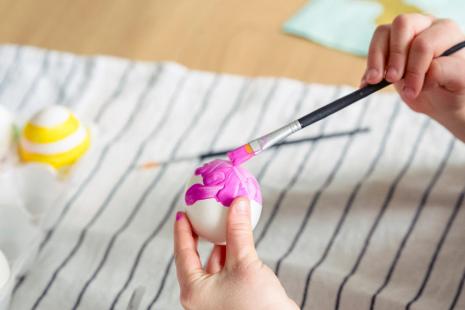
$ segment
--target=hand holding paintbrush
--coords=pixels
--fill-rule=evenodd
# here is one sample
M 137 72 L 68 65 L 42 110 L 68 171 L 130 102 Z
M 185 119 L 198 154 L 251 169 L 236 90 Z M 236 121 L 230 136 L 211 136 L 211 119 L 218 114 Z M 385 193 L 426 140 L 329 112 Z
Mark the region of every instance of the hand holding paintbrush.
M 328 116 L 388 85 L 393 82 L 404 100 L 414 108 L 436 119 L 451 130 L 456 136 L 465 138 L 465 52 L 457 53 L 450 57 L 434 58 L 450 46 L 464 38 L 464 34 L 452 27 L 450 22 L 434 21 L 431 17 L 415 14 L 401 17 L 401 26 L 383 26 L 376 33 L 368 59 L 368 72 L 374 68 L 378 76 L 366 75 L 364 81 L 375 85 L 368 85 L 272 133 L 250 142 L 229 154 L 232 160 L 239 164 L 274 145 L 294 132 Z M 227 245 L 215 245 L 206 268 L 202 266 L 197 250 L 195 228 L 182 213 L 177 213 L 175 228 L 175 256 L 182 296 L 207 296 L 207 298 L 184 298 L 182 301 L 187 308 L 217 309 L 225 305 L 225 299 L 229 307 L 243 309 L 270 308 L 271 304 L 277 309 L 298 309 L 297 305 L 292 303 L 272 271 L 268 272 L 256 254 L 252 231 L 252 225 L 248 218 L 251 209 L 248 201 L 242 198 L 237 199 L 229 206 L 215 209 L 215 199 L 211 197 L 208 201 L 214 204 L 204 209 L 201 219 L 211 219 L 207 228 L 215 227 L 232 228 L 242 236 L 230 233 Z M 221 169 L 210 179 L 204 180 L 198 184 L 203 193 L 214 194 L 221 192 L 224 187 L 219 183 L 243 169 L 226 161 L 229 170 Z M 432 45 L 419 54 L 414 51 L 419 39 Z M 442 55 L 450 55 L 465 47 L 464 42 L 447 51 Z M 240 266 L 235 256 L 238 252 L 247 264 L 247 268 L 233 268 Z M 301 309 L 305 308 L 307 301 L 307 289 L 299 303 Z M 187 206 L 186 210 L 195 211 L 204 201 Z M 292 252 L 296 243 L 292 242 L 281 262 Z M 242 177 L 232 184 L 242 183 L 245 189 L 250 182 L 244 182 Z M 388 70 L 394 66 L 398 75 L 392 77 Z M 396 51 L 388 46 L 392 42 L 403 51 Z M 376 301 L 376 297 L 382 291 L 383 285 L 372 298 L 372 305 Z M 421 296 L 420 291 L 408 305 L 412 305 Z M 310 282 L 310 276 L 318 264 L 308 274 L 305 289 Z M 414 86 L 413 96 L 408 92 L 409 86 Z M 414 76 L 410 74 L 413 69 L 421 73 Z M 260 266 L 260 273 L 249 266 Z M 217 213 L 224 212 L 221 217 L 214 218 Z M 271 239 L 271 247 L 277 242 Z M 253 188 L 252 194 L 256 194 L 256 188 Z M 228 216 L 228 226 L 224 223 Z M 383 80 L 385 71 L 387 81 Z M 247 279 L 242 282 L 237 279 Z
M 257 155 L 263 151 L 287 138 L 290 135 L 322 119 L 327 117 L 364 98 L 392 84 L 385 79 L 373 85 L 367 85 L 351 93 L 296 120 L 283 127 L 250 142 L 228 153 L 228 156 L 234 165 L 239 165 Z M 442 53 L 441 57 L 451 55 L 465 47 L 465 41 L 456 45 Z M 465 133 L 462 134 L 465 138 Z

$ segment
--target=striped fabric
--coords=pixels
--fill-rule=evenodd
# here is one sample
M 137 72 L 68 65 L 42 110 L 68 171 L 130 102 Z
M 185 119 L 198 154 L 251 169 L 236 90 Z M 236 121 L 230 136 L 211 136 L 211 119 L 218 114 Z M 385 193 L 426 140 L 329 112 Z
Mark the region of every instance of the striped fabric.
M 16 286 L 11 309 L 127 309 L 130 302 L 133 309 L 180 309 L 172 250 L 172 226 L 175 210 L 181 206 L 183 185 L 200 162 L 195 156 L 204 152 L 234 147 L 308 112 L 348 92 L 349 88 L 306 84 L 281 78 L 247 78 L 193 71 L 172 63 L 141 63 L 107 57 L 86 57 L 16 46 L 2 46 L 0 50 L 0 103 L 17 112 L 22 122 L 45 104 L 59 103 L 69 106 L 88 124 L 93 124 L 98 133 L 90 154 L 75 171 L 66 192 L 52 209 L 44 224 L 46 232 L 33 268 Z M 264 199 L 263 214 L 254 233 L 259 255 L 277 274 L 291 297 L 305 309 L 465 309 L 465 209 L 465 146 L 437 124 L 408 110 L 395 94 L 377 94 L 297 134 L 293 139 L 369 127 L 370 132 L 279 147 L 264 153 L 246 165 L 261 182 Z M 147 161 L 169 162 L 155 169 L 139 169 Z M 200 243 L 200 254 L 205 258 L 211 245 Z M 191 156 L 191 160 L 173 161 L 178 158 Z

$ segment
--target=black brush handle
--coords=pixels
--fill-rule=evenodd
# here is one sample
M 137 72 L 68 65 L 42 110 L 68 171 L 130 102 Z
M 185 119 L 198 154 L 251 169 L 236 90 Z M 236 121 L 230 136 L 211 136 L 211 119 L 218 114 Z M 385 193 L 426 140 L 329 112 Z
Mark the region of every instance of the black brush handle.
M 342 109 L 388 86 L 392 84 L 384 79 L 380 83 L 366 86 L 353 92 L 322 107 L 298 119 L 302 129 L 328 116 L 333 114 Z M 465 47 L 465 41 L 456 45 L 442 53 L 441 57 L 450 55 L 460 50 Z
M 391 83 L 383 79 L 380 83 L 366 86 L 351 93 L 326 105 L 298 119 L 302 129 L 328 116 L 333 114 L 358 101 L 368 96 L 373 93 L 382 89 L 390 85 Z

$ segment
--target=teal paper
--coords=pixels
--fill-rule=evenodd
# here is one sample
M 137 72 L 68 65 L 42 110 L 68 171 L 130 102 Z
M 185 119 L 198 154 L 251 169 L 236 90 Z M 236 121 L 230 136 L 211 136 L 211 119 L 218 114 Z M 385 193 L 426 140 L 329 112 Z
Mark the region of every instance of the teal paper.
M 383 6 L 374 0 L 312 0 L 293 17 L 285 23 L 283 28 L 285 32 L 306 38 L 329 47 L 362 56 L 366 56 L 372 35 L 377 26 L 376 21 L 383 11 Z M 450 18 L 456 21 L 465 32 L 465 0 L 407 0 L 404 4 L 414 5 L 426 13 L 442 18 Z

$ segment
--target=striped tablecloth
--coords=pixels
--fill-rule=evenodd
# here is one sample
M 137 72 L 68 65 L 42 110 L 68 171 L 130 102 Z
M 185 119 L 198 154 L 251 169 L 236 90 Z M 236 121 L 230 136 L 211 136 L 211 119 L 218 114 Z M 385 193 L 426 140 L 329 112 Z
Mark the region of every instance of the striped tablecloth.
M 17 112 L 22 121 L 43 105 L 55 103 L 68 105 L 99 130 L 91 154 L 74 173 L 65 194 L 44 222 L 47 233 L 33 267 L 15 290 L 12 309 L 127 309 L 131 299 L 143 309 L 180 309 L 172 251 L 172 224 L 176 209 L 180 208 L 184 183 L 199 164 L 195 156 L 199 153 L 237 146 L 350 91 L 346 88 L 303 83 L 280 78 L 252 78 L 193 71 L 172 63 L 144 63 L 106 57 L 83 57 L 25 47 L 3 46 L 0 50 L 0 103 Z M 275 270 L 290 296 L 306 309 L 465 309 L 465 214 L 464 205 L 465 167 L 465 146 L 441 127 L 423 116 L 413 113 L 393 94 L 377 94 L 299 133 L 295 138 L 299 138 L 369 127 L 366 133 L 282 147 L 266 152 L 246 165 L 260 180 L 264 198 L 264 208 L 255 236 L 260 257 Z M 141 170 L 139 165 L 148 161 L 168 162 L 158 168 Z M 210 246 L 202 242 L 199 252 L 205 257 Z M 175 158 L 190 157 L 194 159 L 174 162 Z

